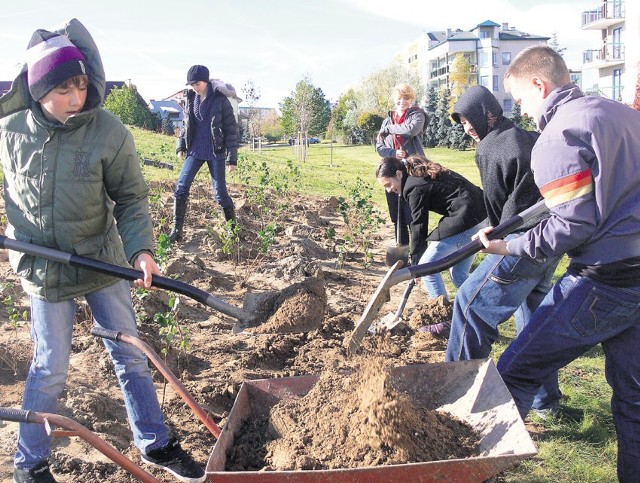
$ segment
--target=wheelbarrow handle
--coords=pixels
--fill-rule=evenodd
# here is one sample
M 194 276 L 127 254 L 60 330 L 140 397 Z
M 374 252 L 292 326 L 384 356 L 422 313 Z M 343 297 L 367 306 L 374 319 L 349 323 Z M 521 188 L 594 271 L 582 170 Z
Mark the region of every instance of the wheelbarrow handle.
M 396 271 L 390 278 L 388 285 L 391 286 L 406 280 L 442 272 L 447 269 L 484 248 L 483 244 L 479 239 L 475 239 L 451 254 L 438 260 L 433 261 L 422 264 L 414 265 Z M 526 222 L 533 218 L 542 214 L 547 210 L 543 199 L 536 204 L 496 226 L 488 235 L 489 239 L 499 239 L 515 231 Z
M 68 253 L 55 249 L 16 240 L 0 234 L 0 247 L 12 250 L 77 267 L 132 281 L 143 278 L 143 272 L 135 269 L 120 266 L 78 255 Z M 152 286 L 185 295 L 220 312 L 249 325 L 256 318 L 239 308 L 198 288 L 181 281 L 154 274 L 152 278 Z
M 95 326 L 90 330 L 93 335 L 111 340 L 130 344 L 141 350 L 154 365 L 203 423 L 215 438 L 219 437 L 222 431 L 220 427 L 213 421 L 209 415 L 195 399 L 162 359 L 158 355 L 151 346 L 135 336 L 97 326 Z
M 0 420 L 12 421 L 22 423 L 44 424 L 49 432 L 51 425 L 62 428 L 78 436 L 134 476 L 140 481 L 147 483 L 162 483 L 158 479 L 140 467 L 135 464 L 109 444 L 84 426 L 69 418 L 57 414 L 49 413 L 44 413 L 19 409 L 0 407 Z

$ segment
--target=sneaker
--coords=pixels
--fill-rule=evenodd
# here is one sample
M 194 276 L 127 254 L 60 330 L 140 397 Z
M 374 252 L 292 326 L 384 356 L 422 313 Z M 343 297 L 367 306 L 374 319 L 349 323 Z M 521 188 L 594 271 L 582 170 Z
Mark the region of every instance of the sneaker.
M 419 332 L 427 332 L 437 336 L 448 337 L 450 332 L 451 326 L 451 321 L 445 321 L 439 323 L 423 326 L 418 329 Z
M 166 446 L 162 448 L 149 451 L 147 454 L 142 454 L 141 459 L 143 463 L 166 470 L 172 474 L 180 481 L 191 483 L 200 483 L 205 481 L 206 477 L 205 472 L 181 447 L 177 439 L 172 438 Z
M 14 469 L 13 480 L 14 483 L 57 483 L 50 470 L 48 462 L 46 460 L 30 469 L 22 469 L 16 468 Z

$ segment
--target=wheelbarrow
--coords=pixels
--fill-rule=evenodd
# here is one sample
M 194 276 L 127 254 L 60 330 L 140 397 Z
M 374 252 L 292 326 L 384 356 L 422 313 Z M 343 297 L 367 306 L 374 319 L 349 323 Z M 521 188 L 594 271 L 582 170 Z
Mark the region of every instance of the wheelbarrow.
M 0 407 L 0 420 L 24 423 L 44 424 L 47 433 L 51 436 L 78 436 L 114 462 L 130 473 L 143 483 L 160 483 L 161 481 L 135 464 L 117 450 L 84 426 L 69 418 L 59 415 L 51 413 L 37 412 L 11 408 Z M 61 428 L 66 431 L 56 430 L 52 429 L 52 425 Z
M 481 250 L 483 246 L 479 239 L 475 239 L 451 254 L 439 260 L 422 264 L 414 265 L 401 269 L 402 261 L 396 262 L 387 272 L 381 281 L 348 339 L 348 352 L 352 354 L 356 352 L 368 330 L 384 304 L 390 300 L 390 288 L 404 281 L 440 272 L 447 269 Z M 544 201 L 540 201 L 521 213 L 510 218 L 497 226 L 489 233 L 488 238 L 493 239 L 502 238 L 516 230 L 526 222 L 544 213 L 547 209 Z M 408 290 L 405 295 L 395 316 L 400 316 L 403 309 Z
M 480 436 L 480 455 L 476 457 L 394 465 L 377 466 L 349 469 L 280 471 L 225 471 L 228 451 L 232 449 L 243 422 L 249 419 L 267 416 L 271 408 L 282 399 L 306 395 L 319 378 L 314 375 L 245 381 L 242 385 L 225 425 L 210 455 L 206 469 L 209 480 L 217 482 L 268 483 L 318 483 L 322 482 L 343 483 L 380 483 L 392 481 L 478 483 L 518 464 L 522 459 L 535 455 L 537 451 L 518 412 L 514 402 L 491 359 L 414 365 L 397 368 L 391 372 L 390 382 L 397 391 L 407 395 L 415 406 L 445 411 L 469 424 Z
M 116 265 L 78 255 L 71 254 L 55 249 L 16 240 L 0 234 L 0 247 L 59 262 L 64 264 L 89 270 L 132 281 L 143 278 L 142 271 Z M 189 297 L 239 321 L 248 326 L 256 324 L 257 316 L 247 312 L 217 297 L 187 283 L 154 274 L 152 278 L 152 286 L 181 294 Z

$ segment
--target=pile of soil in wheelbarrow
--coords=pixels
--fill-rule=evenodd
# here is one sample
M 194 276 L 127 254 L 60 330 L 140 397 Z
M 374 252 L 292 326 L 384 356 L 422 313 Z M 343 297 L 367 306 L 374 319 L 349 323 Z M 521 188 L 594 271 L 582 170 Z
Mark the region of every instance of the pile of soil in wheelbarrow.
M 350 468 L 434 461 L 479 456 L 479 437 L 468 424 L 446 413 L 415 406 L 407 396 L 396 391 L 389 382 L 388 362 L 375 357 L 363 357 L 358 361 L 359 368 L 351 374 L 341 374 L 331 369 L 324 371 L 312 389 L 304 397 L 284 399 L 272 408 L 269 416 L 248 421 L 241 430 L 239 439 L 227 457 L 227 471 L 260 470 L 312 470 Z

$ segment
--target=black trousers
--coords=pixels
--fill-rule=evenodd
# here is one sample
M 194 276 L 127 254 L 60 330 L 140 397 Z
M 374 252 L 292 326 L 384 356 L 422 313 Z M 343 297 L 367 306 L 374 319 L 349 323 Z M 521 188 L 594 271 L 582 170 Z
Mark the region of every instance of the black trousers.
M 399 245 L 409 245 L 409 226 L 412 220 L 411 209 L 406 201 L 395 193 L 385 191 L 390 217 L 394 225 L 396 241 Z M 399 214 L 400 220 L 397 219 Z

